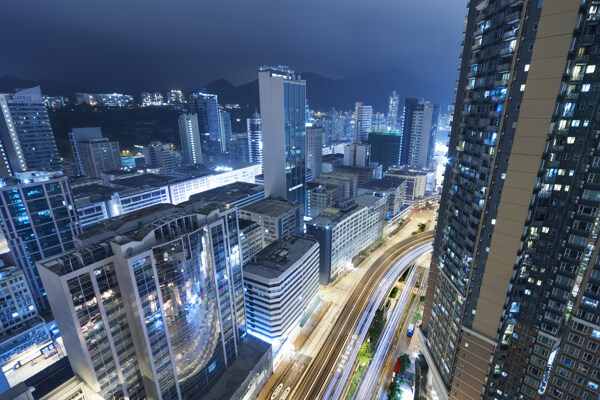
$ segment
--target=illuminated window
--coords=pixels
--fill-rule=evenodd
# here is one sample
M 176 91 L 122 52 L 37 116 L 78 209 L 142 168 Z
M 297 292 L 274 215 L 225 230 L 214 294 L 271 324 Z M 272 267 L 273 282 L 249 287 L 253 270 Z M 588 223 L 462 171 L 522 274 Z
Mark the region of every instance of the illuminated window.
M 592 85 L 588 84 L 583 84 L 582 87 L 581 91 L 584 92 L 589 92 L 590 90 L 590 86 Z
M 586 68 L 586 73 L 594 73 L 595 71 L 595 65 L 588 65 Z
M 525 89 L 526 85 L 524 84 L 523 83 L 520 87 L 520 91 L 523 91 L 521 92 L 525 91 Z
M 573 144 L 575 141 L 575 137 L 568 137 L 567 139 L 567 143 L 569 144 Z
M 530 65 L 531 64 L 526 64 L 524 67 L 524 71 L 527 71 L 525 72 L 529 71 Z

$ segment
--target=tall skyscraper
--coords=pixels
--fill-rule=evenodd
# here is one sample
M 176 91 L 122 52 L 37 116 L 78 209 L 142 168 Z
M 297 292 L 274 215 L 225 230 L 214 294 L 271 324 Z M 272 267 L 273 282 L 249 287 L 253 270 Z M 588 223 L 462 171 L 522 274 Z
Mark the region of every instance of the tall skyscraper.
M 40 87 L 38 86 L 33 88 L 18 90 L 13 94 L 0 94 L 0 108 L 1 112 L 0 129 L 1 148 L 0 167 L 0 176 L 6 176 L 17 172 L 34 171 L 61 171 L 61 166 L 56 143 L 42 95 Z
M 361 102 L 355 102 L 355 116 L 356 120 L 355 129 L 355 142 L 367 142 L 368 136 L 371 131 L 372 118 L 373 110 L 372 106 L 365 105 Z
M 220 133 L 221 151 L 224 153 L 228 151 L 227 144 L 232 138 L 231 117 L 229 112 L 224 110 L 225 109 L 219 106 L 220 129 Z
M 600 36 L 596 34 L 600 16 L 597 2 L 574 0 L 547 0 L 543 1 L 470 2 L 468 16 L 443 190 L 423 323 L 429 372 L 434 374 L 433 397 L 456 399 L 598 399 L 600 387 L 598 349 L 600 342 L 600 262 L 598 254 L 600 160 L 598 108 Z
M 254 113 L 253 117 L 247 119 L 247 130 L 249 149 L 249 154 L 250 162 L 258 164 L 263 165 L 263 152 L 262 129 L 261 119 L 260 114 Z
M 200 91 L 190 95 L 190 99 L 188 105 L 188 112 L 197 114 L 202 143 L 202 148 L 205 153 L 217 153 L 222 151 L 221 136 L 221 120 L 218 103 L 218 95 L 212 94 Z
M 296 75 L 293 70 L 286 67 L 266 67 L 259 68 L 259 84 L 264 155 L 265 189 L 267 197 L 278 197 L 306 205 L 306 163 L 305 141 L 306 131 L 305 122 L 306 82 Z
M 201 137 L 197 114 L 189 114 L 185 113 L 180 115 L 178 119 L 180 136 L 181 140 L 184 164 L 190 165 L 195 164 L 202 164 L 203 162 Z
M 323 137 L 323 128 L 320 126 L 313 126 L 311 127 L 307 127 L 306 132 L 306 160 L 307 168 L 313 171 L 313 177 L 318 177 L 322 172 L 322 159 Z
M 72 251 L 40 262 L 40 272 L 50 294 L 49 298 L 74 372 L 104 398 L 159 399 L 201 399 L 210 387 L 236 359 L 246 332 L 246 327 L 238 233 L 237 209 L 233 207 L 223 211 L 200 202 L 189 202 L 179 206 L 160 205 L 108 222 L 105 226 L 76 238 L 76 248 Z
M 402 133 L 399 131 L 390 130 L 385 132 L 377 133 L 370 133 L 368 142 L 371 147 L 371 159 L 375 162 L 382 164 L 383 171 L 387 171 L 392 166 L 397 166 L 401 165 L 400 157 L 401 153 Z
M 429 168 L 433 165 L 433 160 L 439 113 L 439 106 L 419 98 L 406 98 L 403 113 L 403 117 L 400 161 L 400 165 L 416 168 Z
M 394 130 L 398 129 L 398 124 L 400 100 L 398 93 L 395 91 L 389 96 L 389 104 L 387 118 L 387 122 L 388 130 Z
M 46 294 L 39 276 L 36 264 L 39 260 L 58 254 L 73 248 L 73 236 L 80 232 L 77 220 L 77 216 L 67 178 L 62 176 L 61 172 L 28 172 L 17 173 L 15 177 L 7 177 L 3 179 L 0 189 L 0 209 L 2 213 L 1 225 L 16 265 L 24 272 L 38 309 L 42 311 L 48 310 Z

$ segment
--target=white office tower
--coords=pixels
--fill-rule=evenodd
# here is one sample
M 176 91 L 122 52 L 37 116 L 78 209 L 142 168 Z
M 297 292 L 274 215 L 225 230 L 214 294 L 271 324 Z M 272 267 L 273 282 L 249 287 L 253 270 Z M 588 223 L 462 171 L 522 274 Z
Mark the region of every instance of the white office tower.
M 190 165 L 195 164 L 202 164 L 203 162 L 201 143 L 200 133 L 197 114 L 191 114 L 185 113 L 180 115 L 178 120 L 179 124 L 179 129 L 183 153 L 183 158 L 184 164 Z
M 265 67 L 259 68 L 259 85 L 263 139 L 264 163 L 264 178 L 266 195 L 306 204 L 306 166 L 305 143 L 306 129 L 305 125 L 306 111 L 306 82 L 287 67 Z
M 307 127 L 306 136 L 306 160 L 307 168 L 313 172 L 313 177 L 317 177 L 321 175 L 322 171 L 322 159 L 323 137 L 323 127 L 319 126 L 313 126 L 311 127 Z
M 319 244 L 316 240 L 304 237 L 294 236 L 287 236 L 273 243 L 255 255 L 249 263 L 244 266 L 244 276 L 245 296 L 248 326 L 248 331 L 262 339 L 272 343 L 275 347 L 287 338 L 290 332 L 299 325 L 300 320 L 318 295 L 319 275 Z
M 355 117 L 356 121 L 355 126 L 355 142 L 367 142 L 369 133 L 371 132 L 372 118 L 373 110 L 372 106 L 365 105 L 361 102 L 355 102 Z

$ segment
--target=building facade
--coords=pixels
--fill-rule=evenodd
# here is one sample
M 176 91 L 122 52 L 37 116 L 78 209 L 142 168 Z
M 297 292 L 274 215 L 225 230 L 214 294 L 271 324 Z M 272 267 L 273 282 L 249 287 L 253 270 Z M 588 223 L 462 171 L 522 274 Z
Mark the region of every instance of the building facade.
M 303 221 L 303 208 L 301 204 L 274 198 L 268 198 L 246 206 L 239 211 L 241 218 L 256 222 L 261 225 L 263 233 L 263 246 L 266 246 L 278 239 L 288 235 L 293 235 L 301 233 Z
M 217 153 L 221 152 L 221 136 L 222 130 L 217 95 L 199 91 L 190 95 L 189 101 L 187 107 L 189 112 L 197 115 L 201 139 L 202 150 L 206 153 Z
M 0 137 L 1 141 L 0 156 L 0 176 L 11 175 L 18 172 L 33 171 L 61 171 L 60 159 L 47 111 L 45 106 L 40 87 L 19 90 L 13 94 L 0 94 L 0 114 L 2 118 L 0 122 Z
M 312 170 L 313 174 L 313 177 L 318 177 L 322 172 L 322 163 L 323 131 L 323 127 L 319 126 L 306 127 L 306 165 L 308 169 Z
M 102 172 L 116 170 L 120 169 L 122 165 L 119 143 L 116 141 L 110 141 L 106 138 L 78 142 L 78 151 L 80 159 L 82 163 L 84 174 L 89 177 L 100 177 Z
M 24 272 L 37 308 L 41 311 L 45 311 L 49 308 L 45 290 L 40 279 L 36 263 L 41 259 L 65 252 L 73 247 L 73 236 L 80 232 L 77 215 L 68 181 L 60 172 L 46 173 L 26 172 L 28 173 L 18 173 L 16 177 L 4 178 L 0 191 L 1 195 L 0 204 L 0 209 L 2 213 L 2 229 L 16 265 Z
M 262 170 L 263 160 L 263 152 L 262 129 L 261 118 L 259 113 L 255 113 L 252 118 L 247 118 L 247 130 L 249 150 L 249 161 L 252 163 L 260 164 Z
M 495 398 L 544 399 L 597 399 L 599 394 L 598 345 L 599 334 L 597 274 L 598 257 L 597 236 L 599 199 L 596 194 L 598 147 L 597 97 L 599 56 L 597 28 L 600 18 L 597 1 L 549 0 L 542 2 L 517 1 L 469 4 L 467 23 L 445 178 L 423 323 L 426 358 L 435 375 L 433 389 L 440 398 L 463 399 Z
M 251 261 L 244 266 L 244 278 L 245 298 L 249 333 L 253 334 L 271 343 L 283 342 L 294 328 L 298 326 L 301 319 L 318 295 L 319 277 L 319 243 L 313 239 L 297 236 L 287 236 L 269 245 L 253 257 Z
M 183 159 L 183 163 L 187 165 L 200 164 L 204 163 L 203 162 L 201 136 L 197 114 L 190 114 L 184 113 L 179 116 L 178 120 L 180 137 L 182 146 Z
M 179 206 L 159 205 L 116 220 L 76 238 L 76 248 L 72 251 L 40 262 L 40 271 L 51 295 L 50 300 L 73 370 L 91 387 L 105 397 L 126 395 L 130 398 L 187 399 L 201 398 L 236 358 L 241 339 L 246 333 L 246 328 L 237 219 L 237 210 L 233 208 L 223 211 L 194 201 Z
M 326 285 L 335 280 L 344 269 L 351 265 L 360 252 L 374 243 L 383 234 L 383 223 L 386 207 L 386 200 L 382 198 L 368 195 L 360 195 L 355 200 L 340 204 L 337 208 L 328 209 L 306 224 L 307 233 L 318 241 L 320 246 L 320 267 L 319 280 L 321 285 Z
M 305 147 L 306 135 L 305 121 L 306 117 L 306 82 L 296 75 L 293 70 L 286 67 L 260 67 L 259 72 L 259 84 L 263 141 L 263 164 L 265 175 L 265 189 L 267 197 L 277 197 L 306 205 L 306 151 Z
M 381 164 L 384 171 L 386 171 L 393 166 L 401 166 L 401 158 L 402 132 L 391 130 L 384 132 L 376 133 L 370 132 L 368 142 L 371 147 L 371 158 L 373 161 Z
M 183 157 L 174 147 L 172 143 L 165 144 L 155 141 L 143 147 L 144 160 L 147 167 L 154 168 L 160 168 L 160 173 L 166 175 L 172 176 L 176 169 L 180 168 L 183 163 Z
M 367 142 L 369 133 L 371 132 L 372 118 L 373 110 L 372 106 L 365 105 L 361 102 L 355 102 L 355 118 L 356 122 L 354 127 L 355 131 L 354 136 L 354 141 L 363 143 Z

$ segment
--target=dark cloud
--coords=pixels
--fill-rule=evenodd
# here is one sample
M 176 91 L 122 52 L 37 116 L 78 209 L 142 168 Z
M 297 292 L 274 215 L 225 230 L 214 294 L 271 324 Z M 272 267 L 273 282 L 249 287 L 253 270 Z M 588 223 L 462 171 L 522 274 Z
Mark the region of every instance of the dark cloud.
M 4 0 L 0 17 L 0 34 L 4 38 L 1 52 L 0 75 L 14 74 L 27 79 L 49 78 L 97 88 L 164 89 L 171 87 L 196 87 L 215 79 L 223 77 L 235 83 L 243 83 L 256 77 L 256 67 L 263 64 L 287 64 L 299 71 L 312 71 L 328 77 L 338 78 L 365 71 L 402 67 L 415 73 L 434 85 L 442 85 L 450 91 L 454 85 L 466 4 L 465 0 L 123 0 L 86 1 L 76 0 Z

